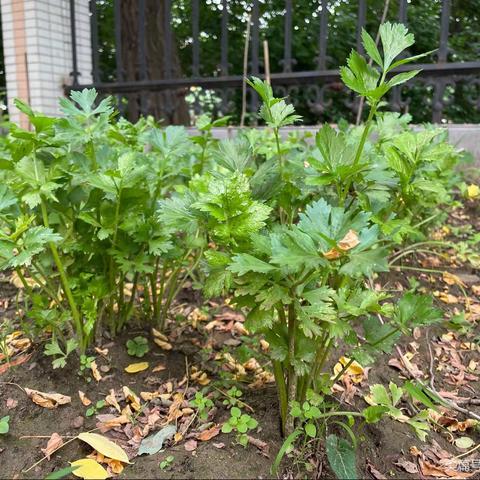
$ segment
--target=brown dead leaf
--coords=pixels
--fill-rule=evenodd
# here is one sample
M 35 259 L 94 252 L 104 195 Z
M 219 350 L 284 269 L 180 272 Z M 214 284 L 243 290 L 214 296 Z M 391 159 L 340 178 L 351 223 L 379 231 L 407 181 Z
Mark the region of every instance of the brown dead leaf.
M 96 361 L 92 361 L 90 365 L 90 366 L 94 379 L 98 382 L 102 380 L 102 377 L 96 363 Z
M 204 431 L 203 431 L 195 437 L 199 440 L 202 441 L 208 441 L 213 438 L 217 436 L 220 432 L 220 427 L 216 425 Z
M 356 246 L 360 243 L 358 236 L 358 235 L 355 231 L 351 229 L 347 233 L 337 244 L 340 249 L 344 251 L 346 251 L 350 250 Z
M 218 449 L 223 449 L 225 446 L 226 445 L 222 442 L 218 442 L 220 443 L 212 443 L 213 446 Z
M 420 458 L 419 459 L 419 463 L 422 474 L 426 476 L 430 476 L 440 478 L 448 477 L 453 478 L 468 478 L 474 475 L 476 472 L 462 472 L 456 469 L 445 466 L 436 465 Z
M 412 455 L 416 457 L 420 456 L 421 455 L 421 451 L 414 445 L 412 446 L 411 446 L 409 450 Z
M 114 407 L 120 414 L 121 410 L 121 409 L 119 404 L 116 398 L 116 394 L 114 389 L 110 389 L 109 394 L 105 397 L 105 401 L 107 405 Z
M 95 351 L 104 357 L 106 357 L 108 354 L 109 350 L 108 348 L 104 348 L 102 349 L 98 347 L 95 347 Z
M 92 401 L 86 396 L 84 392 L 79 390 L 78 392 L 81 403 L 85 406 L 87 406 L 91 405 Z
M 452 273 L 445 271 L 443 274 L 442 278 L 444 282 L 448 285 L 457 285 L 466 288 L 467 286 L 458 276 Z
M 454 295 L 451 294 L 447 292 L 439 292 L 437 291 L 433 293 L 434 295 L 435 296 L 439 298 L 439 300 L 447 304 L 454 304 L 459 303 L 459 299 Z
M 330 251 L 324 252 L 323 251 L 323 256 L 329 260 L 334 260 L 338 259 L 341 255 L 341 252 L 334 247 L 329 250 Z
M 71 402 L 71 397 L 56 393 L 46 393 L 31 389 L 25 388 L 25 392 L 31 399 L 36 404 L 45 408 L 52 409 L 56 408 L 60 405 L 67 404 Z
M 166 370 L 166 366 L 164 364 L 160 364 L 158 365 L 152 369 L 153 374 L 154 373 Z
M 191 452 L 191 451 L 195 451 L 197 448 L 198 443 L 197 442 L 195 439 L 191 439 L 186 442 L 185 442 L 184 446 L 185 450 Z
M 265 352 L 269 350 L 270 345 L 269 344 L 266 340 L 262 339 L 260 341 L 261 350 Z
M 256 438 L 249 435 L 247 435 L 248 441 L 249 443 L 253 445 L 258 449 L 259 449 L 261 454 L 267 458 L 269 458 L 269 447 L 267 443 L 261 440 Z
M 11 362 L 3 363 L 0 367 L 0 375 L 3 374 L 8 371 L 10 367 L 17 366 L 24 363 L 30 359 L 32 355 L 31 353 L 29 354 L 19 356 L 13 360 L 9 361 Z
M 411 474 L 415 474 L 419 472 L 418 466 L 414 463 L 405 459 L 406 458 L 402 457 L 393 464 L 401 468 L 406 471 L 406 472 Z
M 262 368 L 261 367 L 257 360 L 253 357 L 252 356 L 249 360 L 242 364 L 246 371 L 257 371 Z
M 367 469 L 371 476 L 376 480 L 386 480 L 387 478 L 386 476 L 379 471 L 367 460 Z
M 169 408 L 169 410 L 166 423 L 169 423 L 174 421 L 178 418 L 180 418 L 183 414 L 181 410 L 181 405 L 183 404 L 184 398 L 183 394 L 179 393 L 177 393 L 173 395 L 173 401 Z
M 201 370 L 197 369 L 197 367 L 193 366 L 191 370 L 190 377 L 190 379 L 196 382 L 200 385 L 204 386 L 210 383 L 211 380 L 208 377 L 206 373 Z
M 53 433 L 47 443 L 46 447 L 41 449 L 48 461 L 50 460 L 50 456 L 58 449 L 63 445 L 63 440 L 61 436 L 57 433 Z

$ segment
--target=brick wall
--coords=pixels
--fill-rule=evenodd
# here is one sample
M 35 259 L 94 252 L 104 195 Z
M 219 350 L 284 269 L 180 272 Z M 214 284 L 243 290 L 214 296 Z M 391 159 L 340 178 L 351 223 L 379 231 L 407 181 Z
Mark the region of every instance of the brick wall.
M 8 104 L 11 119 L 25 126 L 25 121 L 13 104 L 13 98 L 18 97 L 30 103 L 33 109 L 49 115 L 58 114 L 58 97 L 63 96 L 63 85 L 71 83 L 70 73 L 73 71 L 70 23 L 70 0 L 0 0 L 1 7 Z M 75 0 L 75 13 L 76 21 L 78 70 L 81 74 L 80 81 L 85 84 L 91 82 L 91 68 L 90 25 L 88 0 Z

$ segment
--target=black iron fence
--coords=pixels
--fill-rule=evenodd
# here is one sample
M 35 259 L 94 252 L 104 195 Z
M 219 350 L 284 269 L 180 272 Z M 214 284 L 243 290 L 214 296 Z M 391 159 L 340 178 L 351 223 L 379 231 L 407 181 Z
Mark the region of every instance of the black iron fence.
M 279 1 L 257 0 L 244 1 L 226 0 L 90 0 L 93 83 L 83 84 L 76 58 L 74 4 L 71 0 L 73 56 L 72 83 L 65 90 L 93 87 L 103 94 L 113 94 L 118 98 L 121 111 L 134 120 L 141 114 L 151 114 L 164 118 L 171 123 L 187 123 L 188 118 L 175 112 L 184 111 L 190 117 L 203 109 L 210 109 L 214 115 L 232 113 L 238 118 L 241 105 L 241 87 L 245 71 L 240 61 L 244 53 L 246 32 L 249 31 L 247 75 L 264 76 L 265 70 L 262 40 L 267 39 L 271 50 L 276 51 L 281 60 L 272 63 L 271 82 L 277 93 L 288 96 L 310 123 L 335 120 L 342 116 L 354 121 L 359 103 L 340 83 L 338 66 L 346 60 L 339 58 L 336 67 L 327 53 L 331 48 L 330 29 L 334 28 L 333 19 L 342 5 L 342 0 L 283 0 Z M 413 111 L 413 102 L 418 112 L 416 120 L 480 122 L 478 114 L 480 103 L 480 61 L 476 60 L 475 50 L 469 61 L 460 55 L 453 55 L 450 47 L 452 23 L 458 29 L 459 19 L 451 14 L 456 0 L 431 0 L 432 9 L 439 14 L 427 18 L 436 33 L 436 45 L 428 45 L 429 49 L 437 48 L 437 52 L 428 58 L 428 63 L 407 66 L 423 70 L 417 79 L 405 87 L 395 87 L 389 98 L 390 108 L 402 112 Z M 354 10 L 352 48 L 361 49 L 361 29 L 368 26 L 367 15 L 371 2 L 360 0 L 348 4 Z M 380 3 L 388 18 L 409 25 L 409 12 L 414 12 L 415 0 L 388 0 Z M 311 9 L 309 32 L 314 32 L 300 45 L 295 40 L 300 2 Z M 277 33 L 273 39 L 269 32 L 269 7 L 276 8 Z M 210 23 L 216 31 L 210 35 L 200 21 L 208 6 L 208 15 L 217 14 Z M 249 92 L 248 101 L 249 111 L 256 111 L 258 104 L 257 96 Z M 295 62 L 307 50 L 314 52 L 311 61 Z M 105 30 L 113 26 L 113 36 L 105 41 Z M 342 37 L 336 28 L 334 44 Z M 230 26 L 233 21 L 237 27 L 235 31 Z M 232 67 L 232 54 L 237 59 Z M 279 18 L 283 28 L 278 28 Z

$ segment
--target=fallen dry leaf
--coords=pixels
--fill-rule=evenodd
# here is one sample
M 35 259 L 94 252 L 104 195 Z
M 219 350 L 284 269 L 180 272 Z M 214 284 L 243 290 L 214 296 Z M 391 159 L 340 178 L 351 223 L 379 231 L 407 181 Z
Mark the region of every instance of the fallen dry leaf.
M 84 423 L 84 417 L 82 416 L 78 416 L 74 418 L 71 423 L 72 427 L 77 429 L 82 427 Z
M 445 271 L 442 276 L 443 281 L 448 285 L 458 285 L 462 287 L 466 288 L 467 286 L 458 276 L 452 273 Z
M 158 345 L 162 349 L 167 351 L 172 350 L 173 347 L 172 347 L 171 343 L 162 340 L 158 338 L 154 338 L 154 343 Z
M 351 364 L 342 375 L 342 379 L 346 376 L 350 377 L 353 383 L 359 383 L 363 380 L 365 375 L 365 371 L 361 365 L 357 361 L 353 361 Z M 350 361 L 350 359 L 346 357 L 342 356 L 334 367 L 334 373 L 333 378 L 335 378 Z
M 61 436 L 57 433 L 53 433 L 47 443 L 46 447 L 41 449 L 48 461 L 50 460 L 50 456 L 58 449 L 63 445 L 63 440 Z
M 96 361 L 92 361 L 90 365 L 90 366 L 94 379 L 98 382 L 102 380 L 102 377 L 99 371 L 97 366 Z
M 36 404 L 45 408 L 52 409 L 56 408 L 60 405 L 67 404 L 71 402 L 71 397 L 56 393 L 46 393 L 31 389 L 25 388 L 25 392 L 31 399 Z
M 130 403 L 131 407 L 136 411 L 139 411 L 141 407 L 140 406 L 140 399 L 129 387 L 125 386 L 122 387 L 122 388 L 126 401 Z
M 121 409 L 119 404 L 116 398 L 116 394 L 114 389 L 110 389 L 109 394 L 105 397 L 105 401 L 107 405 L 114 407 L 120 414 L 121 410 Z
M 21 365 L 30 359 L 33 353 L 29 353 L 31 354 L 22 355 L 9 362 L 1 364 L 0 367 L 0 375 L 3 374 L 8 371 L 10 367 Z
M 269 458 L 269 447 L 267 443 L 261 440 L 256 438 L 249 435 L 247 435 L 248 442 L 253 445 L 258 449 L 259 449 L 262 455 L 268 458 Z
M 91 401 L 85 394 L 84 392 L 79 390 L 78 392 L 81 403 L 85 406 L 87 406 L 91 405 L 92 402 Z
M 158 365 L 152 369 L 153 374 L 154 373 L 166 370 L 166 366 L 164 364 L 160 364 Z
M 398 466 L 404 470 L 408 473 L 413 474 L 418 473 L 418 466 L 414 463 L 410 461 L 409 461 L 402 457 L 393 464 L 397 466 Z
M 132 374 L 141 372 L 146 370 L 150 367 L 148 362 L 139 362 L 137 363 L 130 364 L 123 370 L 128 373 Z
M 185 450 L 191 452 L 191 451 L 195 451 L 197 448 L 197 442 L 195 439 L 191 439 L 186 442 L 185 442 L 184 446 Z
M 195 437 L 199 440 L 202 441 L 208 441 L 213 438 L 217 436 L 220 432 L 220 427 L 216 425 L 204 431 L 203 431 Z

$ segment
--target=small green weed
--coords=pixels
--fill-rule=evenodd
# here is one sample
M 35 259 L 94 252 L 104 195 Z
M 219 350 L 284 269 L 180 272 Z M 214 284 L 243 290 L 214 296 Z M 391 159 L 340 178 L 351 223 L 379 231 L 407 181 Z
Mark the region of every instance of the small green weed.
M 8 433 L 10 428 L 9 424 L 10 418 L 8 415 L 1 418 L 0 419 L 0 435 L 3 435 Z
M 85 415 L 86 417 L 90 417 L 98 413 L 99 410 L 103 408 L 106 404 L 107 403 L 103 400 L 99 400 L 93 405 L 92 405 L 86 410 Z
M 139 357 L 140 358 L 144 356 L 149 350 L 148 342 L 147 338 L 141 336 L 137 336 L 132 339 L 128 340 L 126 344 L 128 353 L 131 356 Z
M 166 470 L 170 469 L 175 459 L 174 456 L 170 455 L 160 462 L 160 469 L 162 470 Z
M 248 439 L 247 432 L 254 429 L 258 426 L 258 422 L 248 414 L 243 414 L 241 410 L 237 407 L 232 407 L 230 411 L 231 415 L 229 419 L 222 427 L 222 433 L 226 433 L 237 432 L 236 441 L 245 447 L 248 445 Z

